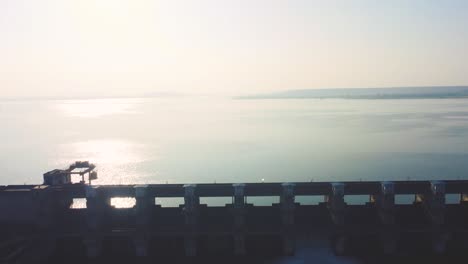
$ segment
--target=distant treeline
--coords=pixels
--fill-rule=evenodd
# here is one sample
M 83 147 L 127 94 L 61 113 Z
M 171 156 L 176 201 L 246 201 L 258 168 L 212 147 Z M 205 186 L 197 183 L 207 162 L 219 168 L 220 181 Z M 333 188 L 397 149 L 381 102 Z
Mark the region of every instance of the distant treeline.
M 451 98 L 468 98 L 468 86 L 439 86 L 435 87 L 403 87 L 381 88 L 341 88 L 319 89 L 313 89 L 291 90 L 282 92 L 267 94 L 260 94 L 235 97 L 238 99 L 305 99 L 309 98 L 314 99 L 329 99 L 333 98 L 348 99 L 428 99 Z

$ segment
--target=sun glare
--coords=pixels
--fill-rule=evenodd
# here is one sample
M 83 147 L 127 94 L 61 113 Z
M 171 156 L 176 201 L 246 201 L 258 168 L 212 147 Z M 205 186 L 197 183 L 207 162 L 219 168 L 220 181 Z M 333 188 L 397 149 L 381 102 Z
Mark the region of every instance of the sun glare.
M 56 161 L 55 167 L 66 166 L 70 161 L 81 160 L 89 160 L 98 165 L 98 179 L 92 183 L 101 184 L 125 184 L 142 182 L 145 174 L 138 170 L 138 164 L 145 161 L 151 157 L 145 155 L 144 146 L 139 145 L 128 141 L 120 140 L 107 139 L 105 140 L 93 140 L 64 144 L 60 146 L 59 156 Z M 75 182 L 80 179 L 71 179 Z

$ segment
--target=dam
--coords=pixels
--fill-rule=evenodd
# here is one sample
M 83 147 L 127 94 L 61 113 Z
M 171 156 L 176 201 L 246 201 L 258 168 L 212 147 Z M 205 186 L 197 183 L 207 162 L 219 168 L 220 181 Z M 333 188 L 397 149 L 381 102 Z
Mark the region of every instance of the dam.
M 468 249 L 468 180 L 411 181 L 319 182 L 174 184 L 120 185 L 93 185 L 92 180 L 96 179 L 95 165 L 85 162 L 77 162 L 64 170 L 54 170 L 45 174 L 43 184 L 0 186 L 0 258 L 5 262 L 23 258 L 25 263 L 38 258 L 68 260 L 73 259 L 92 260 L 108 256 L 143 259 L 174 258 L 193 259 L 205 256 L 231 256 L 238 259 L 247 256 L 293 256 L 301 241 L 326 240 L 334 254 L 338 256 L 359 255 L 384 255 L 405 254 L 410 251 L 425 254 L 465 253 Z M 179 198 L 183 203 L 175 207 L 165 207 L 155 203 L 157 198 Z M 111 201 L 116 198 L 128 198 L 134 200 L 134 205 L 127 208 L 116 208 Z M 202 202 L 205 198 L 230 199 L 225 206 L 212 206 Z M 256 205 L 248 201 L 253 197 L 266 197 L 274 201 L 269 205 Z M 299 197 L 320 197 L 320 201 L 315 204 L 304 204 L 297 201 Z M 365 200 L 359 204 L 346 203 L 348 197 L 358 197 Z M 411 197 L 411 201 L 403 204 L 396 202 L 398 196 Z M 71 183 L 71 174 L 78 174 L 83 178 L 79 183 Z M 83 206 L 77 208 L 72 205 L 78 200 L 83 201 Z M 446 198 L 457 196 L 456 202 L 448 203 Z

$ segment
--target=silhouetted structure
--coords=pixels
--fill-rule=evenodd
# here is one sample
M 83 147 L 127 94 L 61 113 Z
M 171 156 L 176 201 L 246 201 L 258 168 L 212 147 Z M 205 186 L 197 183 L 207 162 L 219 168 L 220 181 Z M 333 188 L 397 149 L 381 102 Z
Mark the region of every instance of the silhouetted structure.
M 3 241 L 0 247 L 1 257 L 13 259 L 26 255 L 69 258 L 73 256 L 85 259 L 108 255 L 149 258 L 184 255 L 188 257 L 217 255 L 228 256 L 294 254 L 297 241 L 329 238 L 334 252 L 339 255 L 354 254 L 394 254 L 399 252 L 419 250 L 438 253 L 451 252 L 465 252 L 468 248 L 468 180 L 448 181 L 342 182 L 257 183 L 213 184 L 187 184 L 113 185 L 95 186 L 71 183 L 46 185 L 0 186 L 0 218 Z M 224 206 L 212 207 L 200 203 L 200 197 L 232 197 L 232 203 Z M 165 207 L 155 204 L 155 198 L 183 197 L 185 204 L 173 208 Z M 248 203 L 246 197 L 279 197 L 279 202 L 268 206 L 257 206 Z M 135 206 L 128 208 L 114 208 L 111 204 L 111 199 L 117 197 L 135 197 Z M 303 205 L 295 202 L 295 196 L 324 196 L 324 201 L 314 205 Z M 349 205 L 344 201 L 349 194 L 371 197 L 365 204 Z M 414 202 L 410 204 L 395 204 L 395 195 L 414 195 Z M 459 204 L 446 204 L 446 194 L 460 194 Z M 86 199 L 86 208 L 71 208 L 74 199 Z M 53 172 L 44 175 L 45 183 L 49 182 L 46 178 L 61 172 Z

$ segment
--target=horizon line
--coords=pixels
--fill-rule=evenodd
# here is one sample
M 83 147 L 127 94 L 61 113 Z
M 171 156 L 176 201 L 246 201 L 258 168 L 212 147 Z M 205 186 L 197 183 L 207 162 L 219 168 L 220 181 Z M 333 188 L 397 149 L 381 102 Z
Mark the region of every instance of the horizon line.
M 16 96 L 0 97 L 0 101 L 25 101 L 48 100 L 52 101 L 55 100 L 87 100 L 110 99 L 130 99 L 153 98 L 185 97 L 212 96 L 220 96 L 220 94 L 211 94 L 207 93 L 195 94 L 172 92 L 150 92 L 141 94 L 129 95 L 88 95 L 64 96 L 60 95 L 52 96 L 42 96 L 38 95 L 28 96 Z M 335 90 L 367 90 L 390 89 L 435 88 L 468 88 L 468 84 L 466 85 L 449 85 L 445 86 L 441 85 L 423 86 L 395 86 L 361 87 L 336 87 L 302 88 L 279 90 L 261 93 L 238 95 L 233 96 L 231 95 L 225 95 L 225 97 L 235 97 L 233 98 L 245 97 L 266 96 L 279 95 L 290 92 L 306 91 L 310 91 L 314 90 L 318 91 Z

